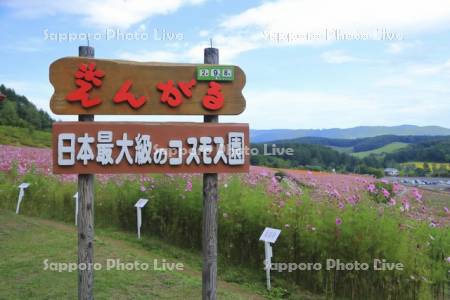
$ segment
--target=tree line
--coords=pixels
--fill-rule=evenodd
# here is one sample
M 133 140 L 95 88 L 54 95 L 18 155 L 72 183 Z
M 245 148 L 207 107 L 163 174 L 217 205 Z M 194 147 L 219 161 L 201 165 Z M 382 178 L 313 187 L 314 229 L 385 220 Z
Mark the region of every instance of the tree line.
M 12 89 L 8 88 L 1 84 L 0 87 L 0 92 L 7 97 L 0 101 L 0 125 L 5 125 L 42 130 L 50 130 L 54 121 L 49 115 L 48 113 L 41 109 L 39 109 L 24 96 L 18 94 Z

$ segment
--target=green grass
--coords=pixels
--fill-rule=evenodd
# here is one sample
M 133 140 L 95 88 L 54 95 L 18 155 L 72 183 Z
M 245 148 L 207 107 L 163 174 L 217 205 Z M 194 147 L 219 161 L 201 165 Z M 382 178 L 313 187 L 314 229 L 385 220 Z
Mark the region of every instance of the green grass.
M 51 147 L 51 132 L 35 130 L 27 128 L 23 128 L 8 126 L 0 126 L 0 144 L 20 146 L 43 147 Z
M 381 154 L 392 153 L 397 151 L 408 146 L 410 144 L 399 142 L 393 142 L 382 147 L 372 150 L 369 151 L 350 153 L 356 157 L 361 158 L 362 158 L 366 157 L 372 154 Z
M 201 299 L 201 256 L 166 244 L 158 240 L 145 237 L 139 242 L 134 234 L 97 229 L 95 241 L 95 262 L 102 263 L 103 269 L 94 272 L 94 289 L 96 299 Z M 0 253 L 3 258 L 0 262 L 0 299 L 77 299 L 77 272 L 61 272 L 44 270 L 44 262 L 47 258 L 49 263 L 77 262 L 76 227 L 57 222 L 16 215 L 12 211 L 0 210 Z M 219 281 L 218 299 L 267 299 L 249 288 L 238 284 Z M 123 262 L 139 261 L 151 265 L 148 271 L 130 271 L 106 270 L 106 259 L 119 259 Z M 160 262 L 164 259 L 169 262 L 180 262 L 184 264 L 184 271 L 152 271 L 155 258 Z

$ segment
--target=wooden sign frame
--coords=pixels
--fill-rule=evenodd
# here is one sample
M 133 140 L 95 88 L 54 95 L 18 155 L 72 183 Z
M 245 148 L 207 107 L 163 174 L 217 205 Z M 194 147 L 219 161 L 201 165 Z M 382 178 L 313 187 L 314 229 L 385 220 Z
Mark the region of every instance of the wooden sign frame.
M 211 68 L 215 65 L 162 63 L 148 62 L 144 63 L 119 60 L 110 60 L 76 57 L 66 57 L 57 60 L 50 65 L 50 81 L 55 89 L 50 104 L 53 113 L 61 115 L 225 115 L 236 115 L 243 112 L 246 104 L 242 92 L 245 82 L 245 73 L 237 66 L 232 66 L 234 77 L 232 81 L 205 81 L 197 80 L 197 67 Z M 224 68 L 218 64 L 216 68 Z
M 53 124 L 53 174 L 95 174 L 168 173 L 243 173 L 249 171 L 249 124 L 229 123 L 209 124 L 180 122 L 162 123 L 104 122 L 58 122 Z

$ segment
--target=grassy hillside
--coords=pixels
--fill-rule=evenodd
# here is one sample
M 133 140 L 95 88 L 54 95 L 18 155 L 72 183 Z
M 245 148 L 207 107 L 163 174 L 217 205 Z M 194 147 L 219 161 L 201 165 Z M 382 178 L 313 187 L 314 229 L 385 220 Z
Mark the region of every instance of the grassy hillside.
M 146 237 L 138 242 L 135 235 L 111 231 L 96 230 L 95 251 L 95 261 L 102 264 L 103 269 L 95 272 L 94 292 L 97 299 L 201 299 L 201 256 Z M 0 210 L 0 253 L 7 258 L 0 261 L 0 299 L 77 299 L 77 272 L 61 272 L 44 270 L 44 262 L 47 258 L 49 263 L 77 262 L 76 227 L 56 222 L 17 215 L 9 211 Z M 266 299 L 264 296 L 255 292 L 255 287 L 251 288 L 220 280 L 218 294 L 218 299 Z M 146 271 L 134 271 L 106 270 L 106 259 L 119 259 L 123 262 L 134 262 L 147 263 L 151 267 Z M 168 262 L 178 262 L 184 265 L 184 271 L 166 271 L 154 270 L 154 259 L 161 263 L 164 258 Z M 263 283 L 259 290 L 264 293 Z M 149 245 L 144 249 L 143 244 Z
M 0 126 L 0 144 L 14 145 L 19 146 L 44 147 L 51 147 L 51 133 L 48 131 L 35 130 L 30 128 L 24 128 L 8 126 Z
M 394 142 L 373 150 L 353 153 L 351 154 L 359 158 L 363 158 L 368 156 L 372 154 L 380 154 L 393 153 L 408 146 L 408 144 L 406 143 L 398 142 Z

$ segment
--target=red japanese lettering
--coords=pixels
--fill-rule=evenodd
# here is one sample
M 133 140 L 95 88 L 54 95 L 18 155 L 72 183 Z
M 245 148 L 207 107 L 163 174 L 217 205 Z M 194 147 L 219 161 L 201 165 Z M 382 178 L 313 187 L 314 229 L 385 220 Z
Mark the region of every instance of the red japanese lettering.
M 196 81 L 197 80 L 193 79 L 188 82 L 179 82 L 178 85 L 183 94 L 187 97 L 190 98 L 192 97 L 192 90 L 191 92 L 192 87 L 196 85 Z
M 171 107 L 175 107 L 179 106 L 182 102 L 182 97 L 180 91 L 174 86 L 174 82 L 172 80 L 168 80 L 168 82 L 164 84 L 165 83 L 158 83 L 157 85 L 157 89 L 161 91 L 162 91 L 161 98 L 160 96 L 160 100 L 162 103 L 166 103 Z
M 115 103 L 120 103 L 126 101 L 127 101 L 130 106 L 134 109 L 137 109 L 144 105 L 148 98 L 146 96 L 142 96 L 138 98 L 136 98 L 133 94 L 129 92 L 133 84 L 131 80 L 126 80 L 122 85 L 119 90 L 115 95 L 113 99 L 114 104 Z
M 66 100 L 70 102 L 80 101 L 83 108 L 89 108 L 97 105 L 101 103 L 101 99 L 97 97 L 89 98 L 89 93 L 94 87 L 100 87 L 102 84 L 101 78 L 105 77 L 105 72 L 101 70 L 95 70 L 96 65 L 95 63 L 83 64 L 80 64 L 79 68 L 75 74 L 75 83 L 79 88 L 75 90 L 70 92 L 66 95 Z
M 209 88 L 207 91 L 207 95 L 204 96 L 203 99 L 202 103 L 205 108 L 209 110 L 218 110 L 222 108 L 223 106 L 224 101 L 224 97 L 221 91 L 221 85 L 213 81 L 209 83 Z

